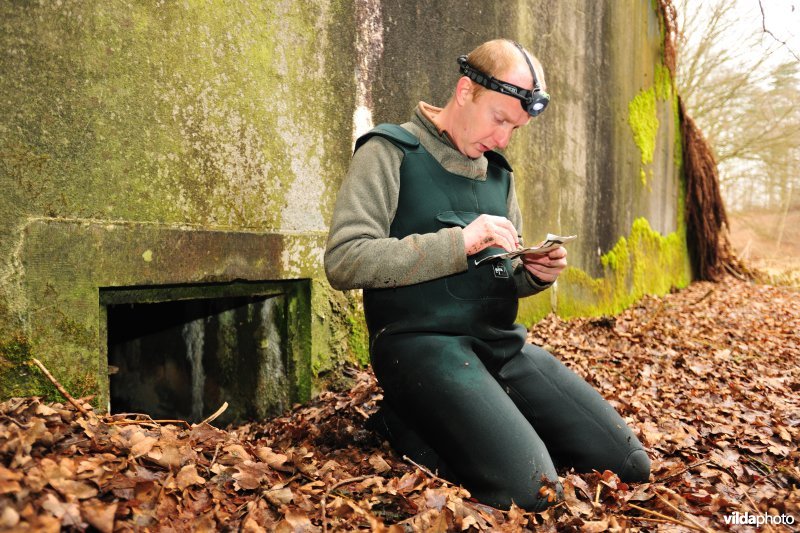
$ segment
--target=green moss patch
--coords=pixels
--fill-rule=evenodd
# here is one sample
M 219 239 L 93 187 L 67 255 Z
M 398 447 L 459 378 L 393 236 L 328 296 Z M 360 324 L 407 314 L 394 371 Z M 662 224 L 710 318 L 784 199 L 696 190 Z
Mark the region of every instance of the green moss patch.
M 32 355 L 30 342 L 24 335 L 17 333 L 4 340 L 0 341 L 0 399 L 5 399 L 13 397 L 32 396 L 42 396 L 50 400 L 61 400 L 60 394 L 52 384 L 31 361 Z
M 312 326 L 316 340 L 312 354 L 312 373 L 319 386 L 326 380 L 321 377 L 330 374 L 343 364 L 350 364 L 365 366 L 369 363 L 369 347 L 368 334 L 363 315 L 363 305 L 358 291 L 338 291 L 331 288 L 327 283 L 315 282 L 312 295 Z
M 614 315 L 630 306 L 646 294 L 661 295 L 668 293 L 672 288 L 681 288 L 687 286 L 691 280 L 691 273 L 686 245 L 685 233 L 682 228 L 664 237 L 653 230 L 646 219 L 640 218 L 634 221 L 630 236 L 620 238 L 614 247 L 600 258 L 604 273 L 601 278 L 593 278 L 582 270 L 575 267 L 568 267 L 560 276 L 557 287 L 555 310 L 558 315 L 564 317 Z M 532 298 L 534 302 L 525 302 L 521 308 L 519 319 L 524 323 L 529 324 L 541 319 L 553 309 L 553 305 L 547 305 L 552 297 L 548 291 Z
M 655 90 L 651 87 L 650 89 L 640 91 L 629 104 L 628 122 L 631 128 L 635 142 L 641 153 L 641 161 L 643 165 L 651 164 L 653 161 L 659 124 L 657 116 L 656 97 Z
M 31 359 L 31 354 L 30 343 L 22 334 L 11 335 L 11 338 L 4 342 L 0 343 L 0 356 L 10 362 L 16 364 L 29 362 Z
M 672 78 L 669 70 L 664 64 L 658 64 L 655 66 L 654 85 L 656 98 L 661 101 L 669 101 L 673 92 Z
M 349 334 L 349 345 L 355 358 L 360 364 L 365 365 L 369 364 L 369 337 L 365 321 L 361 316 L 358 317 L 348 316 Z
M 644 167 L 652 164 L 654 160 L 658 133 L 660 123 L 658 117 L 658 102 L 669 102 L 672 107 L 672 112 L 674 119 L 676 140 L 674 148 L 676 165 L 680 165 L 682 158 L 682 149 L 680 135 L 680 125 L 678 113 L 678 100 L 670 71 L 665 65 L 660 63 L 655 65 L 654 72 L 654 83 L 652 87 L 641 91 L 628 103 L 628 123 L 631 129 L 634 141 L 641 154 L 641 163 L 643 167 L 640 171 L 640 180 L 643 186 L 647 185 L 648 175 L 652 176 L 652 168 L 648 174 Z

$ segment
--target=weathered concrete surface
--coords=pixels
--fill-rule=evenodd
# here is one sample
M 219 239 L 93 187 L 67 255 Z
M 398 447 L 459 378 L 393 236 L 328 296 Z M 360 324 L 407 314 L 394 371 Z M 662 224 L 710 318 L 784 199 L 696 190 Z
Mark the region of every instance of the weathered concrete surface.
M 3 193 L 0 197 L 0 350 L 3 356 L 0 395 L 32 392 L 29 379 L 17 379 L 25 369 L 7 360 L 36 354 L 76 395 L 107 388 L 103 344 L 98 287 L 200 283 L 308 278 L 312 280 L 313 340 L 304 378 L 307 398 L 311 366 L 317 374 L 354 355 L 347 335 L 353 298 L 333 292 L 324 280 L 320 264 L 326 227 L 339 177 L 345 172 L 351 148 L 350 132 L 355 82 L 353 75 L 353 9 L 349 2 L 323 0 L 306 2 L 169 3 L 83 2 L 4 3 L 0 8 L 2 55 L 0 59 L 0 152 Z
M 402 3 L 384 4 L 383 56 L 378 73 L 377 121 L 404 121 L 420 98 L 442 106 L 450 96 L 455 78 L 455 58 L 486 39 L 502 36 L 520 40 L 542 60 L 552 101 L 547 111 L 518 133 L 506 152 L 515 170 L 517 192 L 525 220 L 524 235 L 527 242 L 538 242 L 548 233 L 577 234 L 580 238 L 569 246 L 569 261 L 575 268 L 559 282 L 559 288 L 523 302 L 520 319 L 529 322 L 554 309 L 566 315 L 614 312 L 646 292 L 660 292 L 689 281 L 680 208 L 681 182 L 674 150 L 680 134 L 675 122 L 674 96 L 662 56 L 662 37 L 659 15 L 650 1 L 596 2 L 583 0 L 495 2 L 465 1 L 455 10 L 450 2 L 427 0 L 410 9 Z M 662 237 L 677 232 L 676 237 L 659 245 L 657 254 L 635 253 L 637 268 L 650 270 L 650 278 L 634 278 L 632 262 L 611 262 L 631 272 L 618 272 L 600 257 L 614 249 L 620 238 L 631 234 L 636 219 L 644 218 Z M 635 135 L 642 117 L 654 126 L 650 161 L 645 164 Z M 631 103 L 643 92 L 653 96 L 652 112 L 629 119 Z M 421 72 L 406 66 L 427 63 Z
M 325 235 L 337 188 L 348 164 L 354 135 L 374 123 L 406 120 L 419 99 L 443 105 L 457 77 L 455 58 L 487 39 L 503 35 L 521 41 L 543 59 L 552 103 L 548 111 L 517 135 L 507 153 L 515 168 L 527 242 L 536 241 L 548 231 L 579 234 L 570 251 L 571 268 L 554 291 L 527 301 L 520 318 L 529 322 L 554 308 L 564 314 L 613 312 L 644 294 L 689 281 L 682 225 L 679 170 L 675 163 L 676 131 L 671 83 L 661 63 L 661 28 L 652 2 L 424 0 L 420 1 L 342 0 L 136 3 L 67 1 L 35 3 L 3 3 L 0 9 L 0 184 L 0 396 L 46 391 L 47 385 L 24 364 L 31 355 L 41 358 L 75 394 L 107 391 L 101 288 L 309 279 L 311 285 L 307 373 L 317 378 L 347 360 L 365 362 L 366 344 L 358 294 L 333 292 L 324 279 L 321 262 Z

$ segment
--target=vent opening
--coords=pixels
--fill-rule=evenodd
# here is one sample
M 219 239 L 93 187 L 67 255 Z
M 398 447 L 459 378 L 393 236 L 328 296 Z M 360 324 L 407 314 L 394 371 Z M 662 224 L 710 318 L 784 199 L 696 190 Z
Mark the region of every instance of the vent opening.
M 105 301 L 110 409 L 110 413 L 144 413 L 155 419 L 180 419 L 194 423 L 204 420 L 227 401 L 228 407 L 216 421 L 215 425 L 274 416 L 288 409 L 298 398 L 298 361 L 308 360 L 303 352 L 304 317 L 297 316 L 297 310 L 309 308 L 305 305 L 297 306 L 298 295 L 308 291 L 286 290 L 288 283 L 281 283 L 262 294 L 204 297 L 206 293 L 247 292 L 246 286 L 233 291 L 223 291 L 220 286 L 165 289 L 143 289 L 105 290 L 101 297 Z

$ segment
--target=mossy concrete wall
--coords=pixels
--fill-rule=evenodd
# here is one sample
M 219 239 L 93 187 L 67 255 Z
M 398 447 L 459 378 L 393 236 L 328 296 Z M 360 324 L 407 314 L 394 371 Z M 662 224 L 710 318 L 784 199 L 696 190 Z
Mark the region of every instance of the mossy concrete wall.
M 691 280 L 683 219 L 684 192 L 681 177 L 681 143 L 674 84 L 663 61 L 663 25 L 654 1 L 598 2 L 571 1 L 546 4 L 542 12 L 531 9 L 523 25 L 545 64 L 558 59 L 548 70 L 548 85 L 558 96 L 558 112 L 546 114 L 532 126 L 535 131 L 523 137 L 511 149 L 511 156 L 522 179 L 517 190 L 525 217 L 527 238 L 537 240 L 547 231 L 579 235 L 579 241 L 569 247 L 571 267 L 564 273 L 554 291 L 524 301 L 521 313 L 524 320 L 533 321 L 552 310 L 564 316 L 611 314 L 619 311 L 647 293 L 663 294 L 673 287 L 685 286 Z
M 375 74 L 375 121 L 405 121 L 418 99 L 443 106 L 452 92 L 456 57 L 486 39 L 498 36 L 511 37 L 527 45 L 543 62 L 552 103 L 546 112 L 517 134 L 506 152 L 515 170 L 516 188 L 525 221 L 524 236 L 529 244 L 543 239 L 546 233 L 577 234 L 580 238 L 569 246 L 570 267 L 554 289 L 522 302 L 519 320 L 529 324 L 553 310 L 563 315 L 614 313 L 646 293 L 658 293 L 689 283 L 690 273 L 683 225 L 680 141 L 674 85 L 663 62 L 663 29 L 656 3 L 649 0 L 598 2 L 589 0 L 480 2 L 443 2 L 428 0 L 415 3 L 411 10 L 405 2 L 385 3 L 383 10 L 382 56 Z M 428 65 L 420 71 L 407 65 Z M 617 260 L 604 258 L 611 252 Z M 645 270 L 648 276 L 634 275 Z
M 3 191 L 0 201 L 0 385 L 0 396 L 40 392 L 41 382 L 29 378 L 30 371 L 12 360 L 35 355 L 76 395 L 100 392 L 102 406 L 108 385 L 99 290 L 105 287 L 232 283 L 236 281 L 312 279 L 310 352 L 299 390 L 308 398 L 311 372 L 321 373 L 354 354 L 349 343 L 351 297 L 332 291 L 324 280 L 321 258 L 334 195 L 349 160 L 355 91 L 354 10 L 352 3 L 333 0 L 249 2 L 133 2 L 79 1 L 3 3 L 0 11 L 2 54 L 0 61 L 0 173 Z
M 308 372 L 317 384 L 344 361 L 367 361 L 359 294 L 332 291 L 321 268 L 325 237 L 337 190 L 348 164 L 354 136 L 374 123 L 406 121 L 419 99 L 443 106 L 457 77 L 455 58 L 487 39 L 503 35 L 524 42 L 543 60 L 553 101 L 547 112 L 518 134 L 507 153 L 515 169 L 528 243 L 550 231 L 580 235 L 570 250 L 571 266 L 555 290 L 525 301 L 520 319 L 529 322 L 554 309 L 564 314 L 614 312 L 643 293 L 689 282 L 681 212 L 681 188 L 675 150 L 678 143 L 671 81 L 662 64 L 659 16 L 651 1 L 421 0 L 417 2 L 369 0 L 127 2 L 62 0 L 58 2 L 6 2 L 1 5 L 0 127 L 0 397 L 46 391 L 47 384 L 24 360 L 38 356 L 74 394 L 100 393 L 100 405 L 107 394 L 103 309 L 98 295 L 102 288 L 216 284 L 308 279 L 311 285 Z

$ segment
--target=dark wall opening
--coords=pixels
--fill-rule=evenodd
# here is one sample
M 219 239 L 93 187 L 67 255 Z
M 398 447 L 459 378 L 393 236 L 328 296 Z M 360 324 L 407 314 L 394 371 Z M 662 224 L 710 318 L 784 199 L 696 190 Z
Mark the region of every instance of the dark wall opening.
M 129 289 L 105 292 L 101 300 L 105 300 L 110 407 L 110 413 L 144 413 L 155 419 L 181 419 L 197 423 L 212 414 L 226 401 L 229 406 L 216 423 L 224 424 L 252 419 L 261 419 L 281 413 L 299 399 L 298 377 L 306 374 L 301 367 L 309 358 L 303 353 L 306 316 L 299 315 L 308 305 L 298 305 L 298 300 L 309 293 L 283 281 L 277 286 L 258 286 L 254 294 L 225 295 L 232 293 L 247 293 L 242 287 L 232 291 L 221 291 L 219 286 L 165 289 Z

